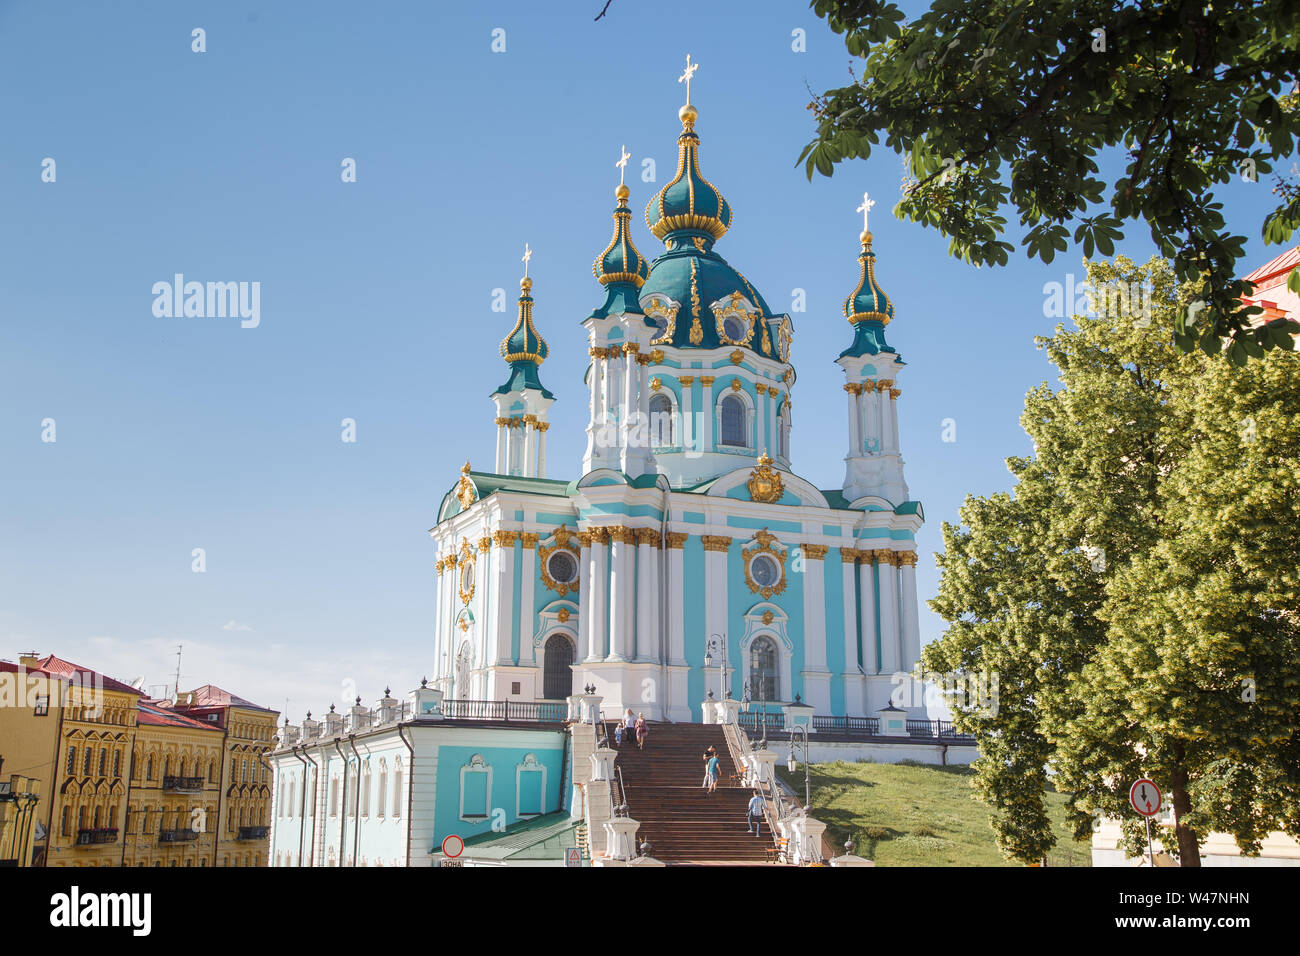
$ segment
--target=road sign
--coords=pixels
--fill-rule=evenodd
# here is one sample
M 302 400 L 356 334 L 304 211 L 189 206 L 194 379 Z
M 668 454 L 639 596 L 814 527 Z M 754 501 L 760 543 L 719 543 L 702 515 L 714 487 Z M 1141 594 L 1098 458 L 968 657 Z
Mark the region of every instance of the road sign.
M 582 857 L 580 848 L 576 847 L 566 848 L 565 855 L 565 867 L 581 867 L 582 863 Z
M 464 842 L 462 838 L 454 834 L 446 837 L 442 844 L 442 852 L 449 858 L 453 859 L 460 856 L 464 848 Z
M 1151 779 L 1142 778 L 1134 782 L 1130 790 L 1130 802 L 1136 812 L 1141 815 L 1148 818 L 1155 816 L 1159 811 L 1161 804 L 1161 792 Z

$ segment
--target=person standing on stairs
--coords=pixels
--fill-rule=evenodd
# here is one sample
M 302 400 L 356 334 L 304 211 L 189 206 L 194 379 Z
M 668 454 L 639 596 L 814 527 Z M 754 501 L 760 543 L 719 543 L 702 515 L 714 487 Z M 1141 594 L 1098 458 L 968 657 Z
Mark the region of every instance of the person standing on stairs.
M 643 750 L 648 728 L 644 715 L 644 713 L 639 713 L 635 725 L 635 733 L 638 749 Z
M 749 831 L 754 833 L 757 838 L 761 836 L 761 826 L 765 804 L 758 791 L 754 789 L 747 811 L 747 822 Z
M 635 734 L 635 726 L 636 720 L 631 708 L 626 708 L 623 720 L 624 730 L 624 736 L 630 745 L 633 741 Z
M 711 757 L 715 751 L 714 746 L 709 746 L 703 754 L 702 756 L 702 760 L 706 766 L 704 778 L 702 784 L 702 789 L 708 789 L 709 785 L 709 776 L 707 766 Z
M 716 753 L 712 753 L 706 765 L 706 778 L 708 781 L 708 792 L 711 793 L 715 792 L 717 787 L 719 770 L 719 762 Z

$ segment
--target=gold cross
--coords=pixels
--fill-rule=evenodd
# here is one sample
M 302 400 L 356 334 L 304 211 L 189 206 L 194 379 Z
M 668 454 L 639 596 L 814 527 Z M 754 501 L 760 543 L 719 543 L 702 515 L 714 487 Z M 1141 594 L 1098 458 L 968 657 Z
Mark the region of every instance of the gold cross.
M 868 224 L 868 218 L 870 210 L 877 202 L 870 199 L 869 194 L 864 192 L 862 204 L 854 211 L 862 212 L 864 216 L 864 232 L 869 231 Z
M 698 69 L 699 63 L 692 64 L 691 59 L 688 53 L 686 59 L 687 64 L 685 70 L 682 75 L 678 78 L 678 82 L 684 82 L 686 85 L 686 105 L 690 105 L 690 86 L 691 80 L 694 74 Z
M 523 261 L 525 265 L 525 278 L 528 278 L 529 261 L 533 254 L 527 243 L 525 245 L 525 252 L 521 261 Z
M 620 171 L 620 185 L 624 185 L 624 180 L 625 170 L 627 163 L 630 158 L 630 154 L 626 151 L 625 144 L 620 149 L 621 154 L 620 159 L 616 164 Z

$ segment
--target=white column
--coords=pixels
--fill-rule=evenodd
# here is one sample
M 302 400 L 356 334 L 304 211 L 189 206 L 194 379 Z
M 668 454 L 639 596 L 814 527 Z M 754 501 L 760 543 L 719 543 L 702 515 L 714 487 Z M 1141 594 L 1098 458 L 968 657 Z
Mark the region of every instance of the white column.
M 685 641 L 684 606 L 684 544 L 674 547 L 671 542 L 668 551 L 668 612 L 669 618 L 666 629 L 668 637 L 668 660 L 670 665 L 685 665 L 684 646 Z
M 901 666 L 898 633 L 897 599 L 898 591 L 897 569 L 894 563 L 894 554 L 889 551 L 878 551 L 880 583 L 880 622 L 881 674 L 891 675 L 899 670 Z
M 526 538 L 520 535 L 515 535 L 523 540 L 520 555 L 520 599 L 518 611 L 519 619 L 520 647 L 519 664 L 530 665 L 535 662 L 535 652 L 533 637 L 536 624 L 533 610 L 536 572 L 535 536 L 530 535 Z M 540 697 L 541 686 L 537 685 L 535 690 Z
M 495 651 L 493 663 L 500 665 L 510 665 L 514 663 L 511 651 L 514 617 L 514 597 L 516 592 L 514 578 L 514 546 L 497 547 L 486 553 L 480 552 L 479 559 L 485 572 L 490 568 L 495 571 L 495 576 L 484 575 L 483 585 L 487 586 L 490 579 L 492 598 L 495 608 L 491 616 L 491 632 L 495 637 Z M 491 555 L 495 553 L 495 561 L 488 561 Z
M 870 439 L 876 439 L 876 447 L 870 454 L 879 454 L 882 450 L 882 444 L 880 440 L 878 405 L 878 396 L 875 390 L 875 382 L 865 382 L 863 386 L 860 405 L 860 411 L 862 422 L 861 442 L 859 446 L 859 454 L 864 454 L 863 448 L 870 445 Z
M 714 411 L 713 396 L 714 376 L 700 376 L 703 392 L 702 393 L 700 452 L 710 452 L 714 449 L 713 428 Z
M 915 559 L 915 552 L 904 552 L 907 556 L 899 569 L 901 581 L 900 590 L 900 611 L 902 646 L 902 668 L 910 670 L 919 660 L 921 650 L 920 645 Z
M 590 661 L 595 658 L 591 607 L 594 588 L 593 579 L 593 548 L 589 533 L 580 531 L 579 590 L 579 647 L 577 652 L 580 660 Z
M 636 375 L 636 353 L 625 345 L 622 366 L 622 408 L 620 433 L 621 437 L 620 442 L 622 449 L 622 470 L 626 473 L 631 473 L 631 463 L 635 456 L 635 451 L 632 444 L 633 413 L 636 407 L 635 385 L 637 380 Z
M 681 387 L 681 444 L 684 451 L 698 449 L 700 442 L 700 433 L 693 418 L 693 376 L 683 376 L 678 379 Z
M 524 434 L 524 458 L 522 468 L 522 474 L 526 477 L 536 477 L 536 447 L 537 433 L 535 416 L 526 416 L 522 426 L 522 430 Z
M 497 426 L 497 435 L 495 469 L 495 474 L 507 474 L 507 469 L 506 449 L 507 437 L 507 427 L 501 423 L 505 420 L 501 417 L 496 418 Z
M 538 439 L 537 464 L 537 469 L 536 476 L 540 478 L 545 478 L 547 474 L 546 461 L 546 434 L 549 429 L 549 422 L 539 422 L 538 428 L 539 434 Z
M 879 641 L 876 618 L 875 582 L 873 573 L 874 562 L 874 552 L 867 550 L 859 565 L 859 592 L 860 598 L 862 667 L 866 674 L 875 674 L 880 672 L 877 665 L 877 648 Z
M 589 610 L 591 637 L 591 656 L 588 660 L 603 661 L 607 653 L 608 617 L 608 596 L 606 591 L 608 579 L 608 549 L 605 529 L 593 529 L 593 535 L 600 534 L 599 538 L 593 536 L 591 549 L 592 559 L 592 569 L 591 594 Z
M 650 469 L 650 462 L 648 404 L 650 399 L 648 362 L 641 362 L 641 355 L 633 355 L 634 369 L 637 378 L 635 407 L 637 424 L 633 428 L 633 436 L 634 442 L 631 455 L 635 471 L 629 473 L 635 475 L 646 474 Z
M 616 661 L 629 661 L 630 628 L 628 627 L 634 602 L 634 583 L 632 569 L 633 546 L 629 542 L 627 528 L 612 528 L 610 534 L 610 556 L 609 619 L 610 647 L 607 660 Z
M 728 599 L 727 550 L 712 550 L 723 546 L 719 542 L 724 540 L 729 547 L 730 539 L 723 536 L 705 536 L 705 554 L 706 633 L 701 636 L 705 643 L 716 635 L 729 642 L 727 632 L 727 607 Z M 726 688 L 718 688 L 720 661 L 715 660 L 706 677 L 706 691 L 711 688 L 715 690 L 715 698 L 719 700 L 725 695 Z M 727 657 L 733 673 L 740 662 Z
M 518 430 L 513 424 L 513 419 L 512 424 L 507 427 L 507 465 L 506 474 L 519 475 L 519 461 L 520 455 Z
M 653 588 L 654 557 L 649 538 L 654 532 L 649 529 L 637 529 L 636 540 L 637 589 L 635 600 L 636 616 L 636 635 L 634 659 L 640 661 L 652 660 L 656 656 L 652 653 L 656 648 L 656 636 L 653 624 L 653 615 L 658 602 L 658 597 Z
M 844 387 L 848 397 L 849 450 L 848 457 L 853 458 L 861 455 L 862 439 L 860 424 L 861 414 L 861 396 L 860 391 L 855 393 L 853 384 L 846 384 Z
M 766 403 L 766 392 L 765 387 L 762 391 L 756 390 L 756 439 L 760 453 L 766 450 L 770 455 L 772 450 L 770 446 L 767 424 Z
M 804 618 L 804 647 L 805 651 L 804 668 L 811 671 L 824 671 L 826 667 L 826 632 L 824 562 L 826 547 L 803 545 L 804 567 L 803 584 Z M 816 556 L 809 556 L 810 548 Z
M 897 403 L 892 391 L 886 393 L 887 425 L 889 436 L 889 450 L 894 453 L 900 452 L 898 430 Z

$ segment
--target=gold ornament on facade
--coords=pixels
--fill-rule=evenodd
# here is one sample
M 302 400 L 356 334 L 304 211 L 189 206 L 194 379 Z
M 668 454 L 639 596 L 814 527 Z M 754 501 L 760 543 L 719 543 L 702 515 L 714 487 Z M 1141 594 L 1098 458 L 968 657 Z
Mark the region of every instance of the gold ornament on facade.
M 747 311 L 744 305 L 744 296 L 737 290 L 731 294 L 726 305 L 720 308 L 716 306 L 712 307 L 715 318 L 716 330 L 720 341 L 729 344 L 749 346 L 753 338 L 757 313 Z M 746 324 L 744 334 L 736 339 L 726 333 L 726 322 L 727 318 L 734 318 Z
M 779 325 L 777 334 L 778 354 L 782 362 L 788 362 L 793 338 L 793 332 L 792 325 L 788 319 L 783 319 Z
M 774 613 L 770 610 L 766 610 L 762 616 L 762 621 L 764 625 L 770 625 L 774 619 Z
M 740 378 L 733 378 L 730 383 L 730 387 L 733 392 L 739 392 L 742 388 L 742 384 Z
M 703 387 L 711 387 L 714 383 L 716 379 L 716 376 L 705 376 L 701 375 L 700 380 Z
M 492 544 L 492 538 L 489 536 L 484 536 L 479 539 L 478 546 L 479 551 L 484 553 L 489 552 Z
M 658 392 L 662 387 L 662 383 L 659 377 L 655 376 L 650 378 L 649 384 L 651 391 Z
M 727 553 L 732 542 L 731 537 L 725 536 L 703 535 L 701 538 L 704 550 L 707 552 L 714 552 Z
M 689 537 L 689 533 L 683 532 L 667 532 L 666 537 L 667 548 L 679 550 L 683 549 L 686 542 Z
M 901 396 L 901 389 L 895 388 L 890 388 L 889 390 L 891 399 L 896 399 Z
M 829 549 L 828 545 L 807 544 L 803 544 L 801 548 L 803 555 L 807 558 L 815 560 L 824 560 L 825 556 Z
M 783 593 L 787 585 L 787 577 L 785 565 L 786 552 L 773 546 L 777 541 L 776 536 L 763 529 L 755 534 L 756 545 L 750 548 L 742 549 L 742 559 L 747 587 L 754 593 L 760 593 L 766 601 L 774 595 Z M 776 584 L 768 586 L 759 585 L 753 578 L 751 568 L 754 558 L 765 554 L 777 563 L 779 576 Z
M 570 538 L 576 535 L 568 529 L 566 525 L 562 525 L 553 532 L 555 544 L 551 546 L 538 546 L 537 551 L 541 578 L 546 587 L 562 596 L 571 592 L 577 593 L 579 583 L 576 579 L 571 582 L 558 582 L 550 574 L 549 559 L 556 551 L 563 550 L 571 554 L 576 568 L 581 566 L 580 550 L 570 544 Z M 580 532 L 576 536 L 581 540 Z
M 691 344 L 698 345 L 702 342 L 703 336 L 702 326 L 700 320 L 700 311 L 701 307 L 698 289 L 695 258 L 691 258 L 691 276 L 690 289 L 692 308 L 692 323 L 689 333 L 689 340 Z
M 581 548 L 590 548 L 593 540 L 593 537 L 591 533 L 587 531 L 580 531 L 576 533 Z
M 521 532 L 520 537 L 523 547 L 530 549 L 536 548 L 540 537 L 538 533 L 532 532 Z
M 676 307 L 670 305 L 657 298 L 650 298 L 642 307 L 644 314 L 651 318 L 663 318 L 666 322 L 663 332 L 651 340 L 651 344 L 671 344 L 675 330 Z
M 497 545 L 503 548 L 512 547 L 518 536 L 517 532 L 505 530 L 498 530 L 493 533 L 493 537 Z
M 650 352 L 650 361 L 654 364 L 662 364 L 664 357 L 664 353 L 662 349 L 655 349 Z
M 768 327 L 766 322 L 762 322 L 762 348 L 764 352 L 770 354 L 771 352 L 771 342 Z
M 468 606 L 474 595 L 476 586 L 475 573 L 476 558 L 474 550 L 467 538 L 462 538 L 459 560 L 460 572 L 457 584 L 459 596 L 464 604 Z
M 678 381 L 681 386 L 686 387 L 690 387 L 693 383 L 695 379 L 694 376 L 679 376 Z
M 456 487 L 455 496 L 460 504 L 462 511 L 467 510 L 476 499 L 477 495 L 474 485 L 469 476 L 471 468 L 468 460 L 461 469 L 462 474 Z
M 915 567 L 917 563 L 917 552 L 904 551 L 902 552 L 896 552 L 896 559 L 899 567 Z
M 557 613 L 558 622 L 565 623 L 570 619 L 570 612 L 568 608 L 561 607 Z
M 780 474 L 772 466 L 773 459 L 764 452 L 758 459 L 758 466 L 751 473 L 747 486 L 752 500 L 756 502 L 771 503 L 778 501 L 784 493 L 784 484 Z
M 729 359 L 733 365 L 740 365 L 744 356 L 744 352 L 738 349 L 729 354 Z
M 435 568 L 438 575 L 441 576 L 444 570 L 444 562 L 442 558 L 439 558 L 435 563 Z

